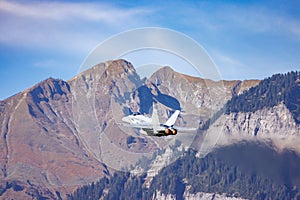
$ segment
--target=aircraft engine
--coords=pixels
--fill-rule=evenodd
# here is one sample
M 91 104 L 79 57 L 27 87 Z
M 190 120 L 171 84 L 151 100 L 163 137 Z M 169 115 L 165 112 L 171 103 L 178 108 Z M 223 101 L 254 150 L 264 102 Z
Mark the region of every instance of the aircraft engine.
M 171 129 L 172 134 L 175 135 L 177 134 L 177 130 L 175 129 Z
M 170 129 L 165 129 L 165 134 L 168 135 L 172 132 L 171 131 Z
M 177 129 L 172 128 L 170 129 L 165 129 L 165 131 L 164 131 L 166 135 L 176 135 L 177 133 Z

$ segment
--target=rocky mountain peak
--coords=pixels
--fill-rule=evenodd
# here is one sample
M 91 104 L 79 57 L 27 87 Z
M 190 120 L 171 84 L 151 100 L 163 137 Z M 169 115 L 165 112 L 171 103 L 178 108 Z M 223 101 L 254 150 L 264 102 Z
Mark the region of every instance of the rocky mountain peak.
M 118 59 L 120 60 L 115 60 L 106 62 L 106 67 L 105 71 L 106 75 L 110 75 L 110 76 L 122 78 L 121 77 L 127 74 L 128 75 L 135 73 L 135 70 L 132 64 L 129 62 L 123 59 Z
M 51 99 L 53 100 L 58 98 L 62 96 L 66 96 L 69 92 L 70 94 L 70 87 L 68 83 L 59 79 L 49 78 L 37 84 L 28 90 L 28 94 L 32 97 L 35 103 L 37 103 L 41 101 L 46 101 L 48 102 L 50 98 Z
M 152 75 L 149 79 L 149 81 L 155 83 L 156 85 L 160 85 L 162 81 L 163 82 L 167 80 L 171 80 L 172 78 L 170 77 L 173 77 L 174 79 L 174 77 L 177 72 L 175 72 L 172 68 L 168 66 L 165 66 L 161 68 L 152 74 Z
M 81 73 L 76 76 L 68 81 L 68 83 L 74 87 L 76 87 L 76 84 L 83 81 L 83 82 L 87 82 L 89 86 L 92 82 L 96 82 L 100 80 L 101 79 L 107 79 L 107 78 L 111 79 L 120 78 L 118 79 L 123 78 L 134 73 L 135 73 L 135 69 L 131 63 L 123 59 L 118 59 L 120 60 L 112 60 L 102 63 L 97 64 L 90 68 L 81 72 Z

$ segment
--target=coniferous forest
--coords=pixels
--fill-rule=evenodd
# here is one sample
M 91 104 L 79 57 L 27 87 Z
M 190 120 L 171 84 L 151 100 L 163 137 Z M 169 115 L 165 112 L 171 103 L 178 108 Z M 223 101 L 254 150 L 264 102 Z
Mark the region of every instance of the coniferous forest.
M 282 102 L 283 102 L 290 111 L 296 123 L 300 125 L 300 72 L 290 72 L 286 74 L 277 74 L 263 80 L 256 86 L 251 88 L 240 95 L 234 96 L 218 111 L 209 119 L 201 125 L 200 130 L 207 130 L 211 124 L 215 122 L 222 114 L 226 114 L 242 112 L 254 112 L 261 109 L 266 108 L 270 108 L 275 106 Z
M 300 168 L 300 157 L 296 154 L 292 152 L 285 152 L 278 154 L 272 149 L 264 145 L 244 143 L 236 146 L 221 148 L 203 158 L 198 158 L 195 151 L 191 150 L 187 151 L 185 155 L 172 164 L 162 169 L 157 176 L 154 177 L 149 188 L 145 187 L 146 174 L 138 176 L 134 176 L 127 172 L 116 172 L 108 178 L 102 178 L 97 182 L 80 188 L 69 197 L 73 200 L 82 199 L 98 199 L 102 197 L 106 199 L 152 199 L 157 190 L 164 194 L 171 194 L 178 199 L 183 199 L 184 192 L 188 187 L 190 193 L 202 192 L 223 194 L 225 193 L 230 196 L 241 197 L 251 199 L 300 199 L 299 182 L 300 172 L 295 172 L 294 168 Z
M 286 74 L 277 74 L 263 80 L 255 87 L 253 87 L 246 91 L 242 94 L 234 97 L 227 102 L 225 112 L 228 114 L 234 112 L 254 112 L 261 109 L 273 107 L 283 102 L 291 112 L 295 120 L 299 125 L 300 121 L 300 72 L 290 72 Z

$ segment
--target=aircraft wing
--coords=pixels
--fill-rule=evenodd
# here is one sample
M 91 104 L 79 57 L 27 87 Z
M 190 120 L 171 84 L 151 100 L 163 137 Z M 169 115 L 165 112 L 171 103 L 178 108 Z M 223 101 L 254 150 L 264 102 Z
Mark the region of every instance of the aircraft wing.
M 149 124 L 136 124 L 122 123 L 117 123 L 117 125 L 122 126 L 136 128 L 153 128 L 153 125 L 151 124 L 147 125 Z

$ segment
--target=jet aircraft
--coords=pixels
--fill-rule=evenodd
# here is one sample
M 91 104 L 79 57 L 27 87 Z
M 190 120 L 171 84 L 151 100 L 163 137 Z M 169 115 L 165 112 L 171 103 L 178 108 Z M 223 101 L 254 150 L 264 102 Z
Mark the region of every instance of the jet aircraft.
M 119 125 L 135 128 L 139 128 L 146 132 L 149 136 L 159 136 L 157 137 L 163 136 L 176 135 L 178 131 L 182 131 L 184 132 L 191 131 L 195 131 L 196 129 L 197 128 L 192 128 L 180 127 L 174 126 L 175 123 L 181 111 L 177 110 L 171 115 L 171 116 L 164 124 L 160 124 L 159 121 L 157 111 L 158 110 L 154 109 L 152 114 L 152 118 L 142 115 L 138 113 L 134 113 L 134 114 L 123 117 L 121 121 L 126 122 Z

